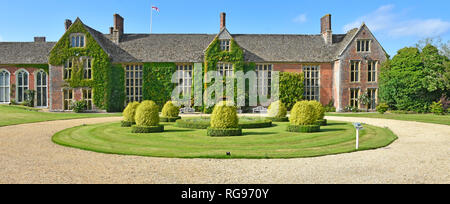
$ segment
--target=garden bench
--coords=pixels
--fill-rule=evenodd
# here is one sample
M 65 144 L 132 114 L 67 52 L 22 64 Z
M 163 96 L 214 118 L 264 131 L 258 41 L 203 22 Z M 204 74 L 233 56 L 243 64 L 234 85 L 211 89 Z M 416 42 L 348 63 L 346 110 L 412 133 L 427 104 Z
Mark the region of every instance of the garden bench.
M 195 111 L 195 109 L 190 107 L 185 107 L 180 109 L 180 113 L 194 113 Z
M 253 113 L 267 113 L 267 108 L 266 108 L 262 106 L 257 106 L 259 107 L 253 108 Z

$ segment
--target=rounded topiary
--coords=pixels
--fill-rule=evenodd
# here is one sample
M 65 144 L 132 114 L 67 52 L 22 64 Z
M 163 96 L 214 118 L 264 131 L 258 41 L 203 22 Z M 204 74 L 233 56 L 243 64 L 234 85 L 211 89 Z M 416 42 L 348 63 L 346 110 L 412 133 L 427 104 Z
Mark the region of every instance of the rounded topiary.
M 160 121 L 159 114 L 159 108 L 157 104 L 155 102 L 151 101 L 143 101 L 138 107 L 136 111 L 135 119 L 137 127 L 138 126 L 148 126 L 146 127 L 154 126 L 158 126 Z
M 162 110 L 162 116 L 164 117 L 168 117 L 172 118 L 180 116 L 179 115 L 179 107 L 175 105 L 172 101 L 167 101 Z
M 316 132 L 320 130 L 320 125 L 317 124 L 318 116 L 318 115 L 315 108 L 313 104 L 308 101 L 301 101 L 296 103 L 291 111 L 291 114 L 289 119 L 290 121 L 290 125 L 287 130 L 293 132 Z
M 138 102 L 133 102 L 129 103 L 123 112 L 123 116 L 124 120 L 122 122 L 122 127 L 130 127 L 135 124 L 135 119 L 136 111 L 138 107 L 141 104 Z
M 326 126 L 327 125 L 327 121 L 328 120 L 324 119 L 325 115 L 325 109 L 321 103 L 317 101 L 313 100 L 315 101 L 309 101 L 310 104 L 315 108 L 315 112 L 318 119 L 317 118 L 317 123 L 322 126 Z
M 207 130 L 207 136 L 238 136 L 242 135 L 242 129 L 239 125 L 239 119 L 237 115 L 237 111 L 235 106 L 233 106 L 228 102 L 221 102 L 215 106 L 211 118 L 211 126 Z
M 237 110 L 235 106 L 231 106 L 228 102 L 219 102 L 214 108 L 213 112 L 211 116 L 211 127 L 214 128 L 224 128 L 222 129 L 229 128 L 238 128 L 239 126 L 239 119 L 237 114 Z
M 282 118 L 286 117 L 287 111 L 285 104 L 279 100 L 272 103 L 271 104 L 268 109 L 268 117 L 278 118 Z

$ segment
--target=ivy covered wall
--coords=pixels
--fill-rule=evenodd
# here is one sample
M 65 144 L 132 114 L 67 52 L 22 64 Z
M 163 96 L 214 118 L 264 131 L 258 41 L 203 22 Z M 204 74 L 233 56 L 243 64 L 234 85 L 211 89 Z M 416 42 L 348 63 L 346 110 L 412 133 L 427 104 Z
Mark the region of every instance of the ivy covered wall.
M 74 63 L 71 78 L 66 80 L 67 86 L 72 88 L 87 87 L 92 88 L 93 92 L 93 102 L 97 108 L 110 111 L 121 111 L 120 107 L 124 105 L 124 87 L 123 70 L 118 72 L 118 68 L 114 66 L 110 63 L 110 59 L 108 55 L 101 47 L 87 30 L 82 22 L 78 18 L 57 43 L 50 53 L 49 60 L 49 64 L 55 66 L 63 66 L 68 59 L 73 59 L 83 57 L 90 57 L 92 60 L 92 71 L 93 75 L 92 79 L 83 79 L 83 68 L 81 63 Z M 81 33 L 85 35 L 85 47 L 79 48 L 71 47 L 70 36 L 73 33 Z M 122 80 L 109 80 L 116 77 Z M 113 96 L 119 96 L 117 98 Z M 118 90 L 113 90 L 119 88 Z
M 172 76 L 176 71 L 177 68 L 175 63 L 159 63 L 154 62 L 150 63 L 143 63 L 143 100 L 153 100 L 161 109 L 165 103 L 171 99 L 172 92 L 176 84 L 171 82 Z

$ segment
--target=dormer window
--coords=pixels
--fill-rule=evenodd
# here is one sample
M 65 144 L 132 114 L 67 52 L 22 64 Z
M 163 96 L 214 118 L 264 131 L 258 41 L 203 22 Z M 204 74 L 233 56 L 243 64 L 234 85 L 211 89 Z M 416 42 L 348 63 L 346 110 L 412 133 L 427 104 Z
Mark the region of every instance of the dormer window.
M 220 47 L 222 51 L 230 51 L 230 40 L 220 40 Z
M 370 52 L 370 42 L 372 41 L 368 40 L 357 40 L 357 52 Z
M 80 33 L 74 33 L 73 35 L 72 33 L 70 40 L 71 38 L 71 47 L 81 48 L 85 47 L 85 35 Z

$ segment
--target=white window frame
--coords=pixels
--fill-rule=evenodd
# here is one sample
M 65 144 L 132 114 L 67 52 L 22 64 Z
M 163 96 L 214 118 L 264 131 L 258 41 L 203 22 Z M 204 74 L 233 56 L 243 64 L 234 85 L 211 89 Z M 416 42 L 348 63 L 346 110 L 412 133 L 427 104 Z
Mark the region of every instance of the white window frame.
M 219 40 L 220 42 L 220 47 L 221 51 L 230 51 L 231 45 L 231 40 L 229 39 L 222 39 L 224 40 Z
M 25 92 L 29 89 L 30 77 L 30 75 L 28 71 L 24 69 L 20 69 L 15 72 L 16 79 L 16 102 L 21 103 L 25 101 L 26 100 L 26 96 Z M 24 84 L 25 80 L 25 79 L 22 75 L 22 85 L 19 85 L 19 75 L 21 74 L 26 74 L 26 85 Z M 22 89 L 21 100 L 19 100 L 19 90 Z
M 218 62 L 217 65 L 217 72 L 221 75 L 219 76 L 228 77 L 233 77 L 234 75 L 234 65 L 232 63 L 222 62 Z
M 305 100 L 313 100 L 320 101 L 320 65 L 302 65 L 302 70 L 304 74 L 304 87 L 305 91 L 304 92 L 304 96 Z
M 257 82 L 255 85 L 257 89 L 259 95 L 268 96 L 271 94 L 271 87 L 272 77 L 273 65 L 271 64 L 256 64 L 255 70 L 257 78 Z
M 372 61 L 368 61 L 368 66 L 367 64 L 368 68 L 368 82 L 377 82 L 377 75 L 378 65 L 378 61 L 374 60 Z
M 70 46 L 73 48 L 85 48 L 86 46 L 86 35 L 82 33 L 72 33 L 70 36 Z
M 83 57 L 83 79 L 88 80 L 89 80 L 93 79 L 92 66 L 93 61 L 92 58 L 88 57 Z
M 361 78 L 360 76 L 361 70 L 361 61 L 359 60 L 351 60 L 350 63 L 350 74 L 349 79 L 350 83 L 356 83 L 360 82 Z M 357 79 L 357 80 L 354 79 L 358 78 Z M 352 79 L 353 76 L 353 81 Z
M 63 110 L 66 111 L 71 111 L 71 106 L 74 100 L 73 97 L 74 99 L 74 93 L 73 89 L 64 89 L 62 90 L 63 106 Z M 66 99 L 66 90 L 67 92 L 68 97 Z M 67 104 L 67 109 L 66 106 L 66 102 Z
M 5 103 L 10 103 L 10 86 L 11 74 L 8 70 L 4 69 L 0 69 L 0 90 L 3 90 L 4 95 L 2 97 L 0 94 L 0 104 Z
M 65 61 L 64 66 L 62 74 L 63 80 L 70 80 L 72 77 L 74 62 L 74 58 L 72 58 Z
M 124 65 L 125 73 L 125 81 L 126 95 L 127 99 L 126 101 L 127 105 L 128 103 L 136 101 L 141 102 L 143 99 L 142 95 L 143 89 L 143 65 L 135 64 Z
M 370 39 L 358 39 L 357 41 L 357 45 L 356 50 L 358 53 L 367 52 L 371 52 L 371 43 L 372 43 Z
M 193 79 L 193 64 L 185 63 L 187 64 L 177 64 L 177 77 L 179 84 L 178 83 L 179 92 L 180 92 L 185 96 L 191 96 Z
M 93 90 L 90 88 L 83 88 L 82 91 L 82 98 L 85 102 L 86 100 L 87 105 L 86 110 L 88 111 L 92 111 L 94 109 L 93 104 Z
M 39 107 L 48 107 L 48 74 L 43 70 L 39 70 L 35 72 L 35 80 L 36 94 L 35 99 L 36 97 L 36 106 Z M 41 93 L 41 101 L 38 101 L 39 90 Z M 41 83 L 39 85 L 38 80 L 40 75 L 40 79 Z M 45 98 L 45 105 L 42 105 L 44 101 L 44 98 Z M 42 76 L 45 76 L 45 79 L 43 80 L 44 77 Z M 45 92 L 42 91 L 45 89 Z M 45 84 L 43 83 L 45 80 Z M 44 97 L 42 96 L 46 96 Z M 42 75 L 43 74 L 45 75 Z
M 360 108 L 359 98 L 361 90 L 360 88 L 350 88 L 349 91 L 350 89 L 349 96 L 349 106 L 354 107 Z M 354 105 L 356 104 L 357 106 Z M 352 96 L 353 94 L 353 98 Z
M 377 93 L 378 95 L 378 89 L 376 88 L 368 88 L 367 91 L 368 96 L 370 100 L 369 104 L 368 105 L 368 109 L 371 110 L 375 110 L 376 108 L 376 107 L 378 100 Z

